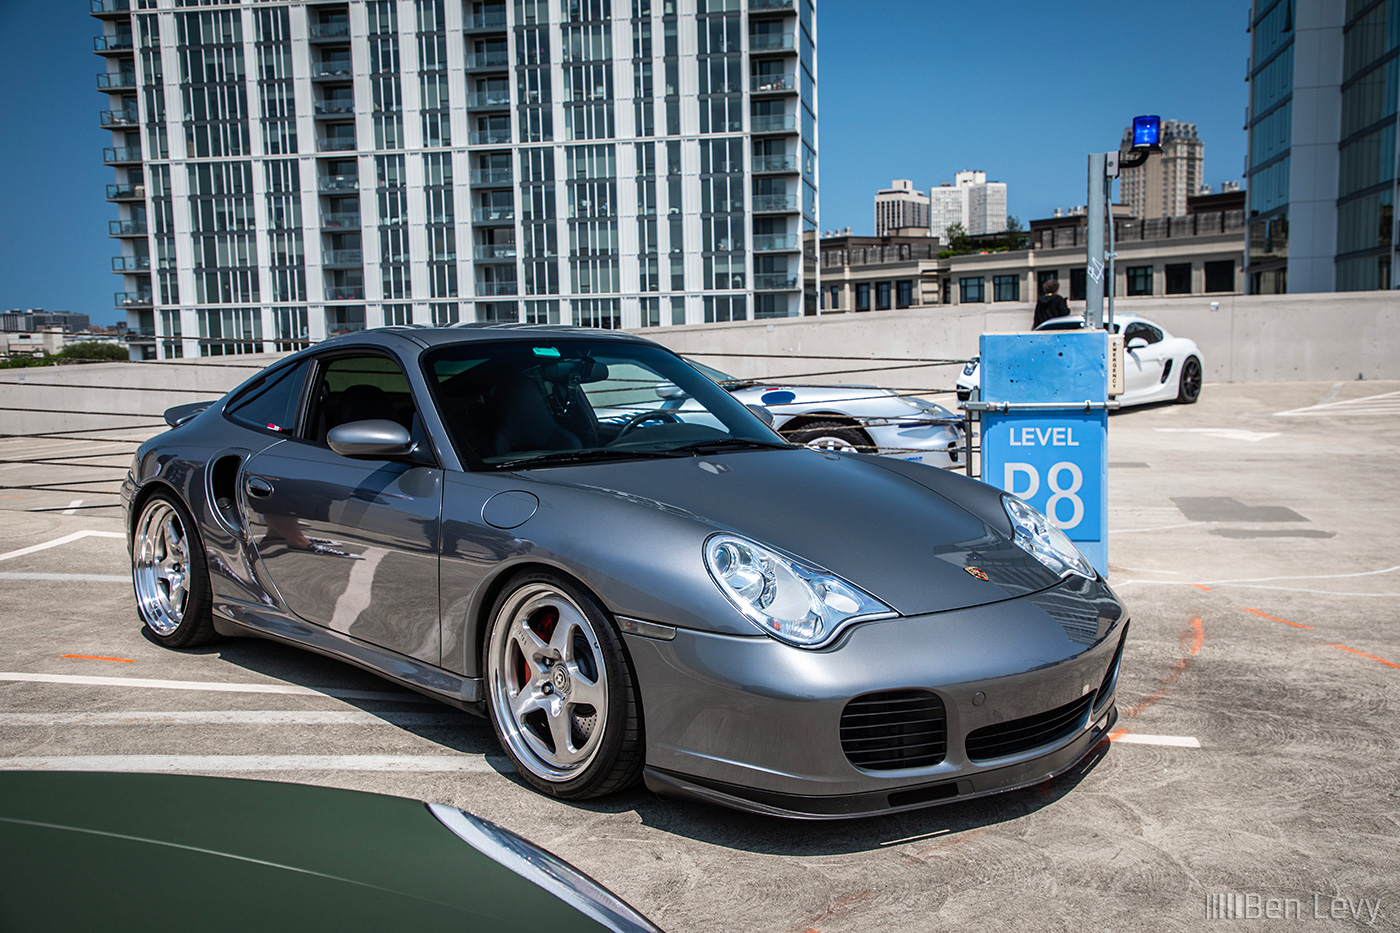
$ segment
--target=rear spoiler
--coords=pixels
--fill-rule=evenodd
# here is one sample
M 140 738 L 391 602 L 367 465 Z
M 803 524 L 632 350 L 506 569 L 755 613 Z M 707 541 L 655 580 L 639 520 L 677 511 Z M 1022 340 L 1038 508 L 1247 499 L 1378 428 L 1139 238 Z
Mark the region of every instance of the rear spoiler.
M 166 409 L 163 416 L 166 423 L 173 428 L 185 423 L 218 402 L 216 400 L 184 404 Z

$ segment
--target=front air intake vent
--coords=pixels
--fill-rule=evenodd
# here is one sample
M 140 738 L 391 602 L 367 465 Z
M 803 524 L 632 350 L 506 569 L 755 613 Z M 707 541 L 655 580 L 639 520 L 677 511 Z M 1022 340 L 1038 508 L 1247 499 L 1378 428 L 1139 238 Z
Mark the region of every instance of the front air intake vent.
M 1091 692 L 1068 704 L 1043 713 L 978 729 L 969 734 L 966 741 L 966 749 L 969 759 L 976 761 L 989 760 L 1017 754 L 1044 745 L 1050 744 L 1073 735 L 1082 725 L 1086 714 L 1093 702 L 1095 694 Z
M 851 700 L 842 713 L 840 731 L 842 747 L 851 764 L 864 770 L 878 771 L 929 767 L 941 763 L 946 755 L 947 735 L 946 711 L 942 699 L 935 694 L 921 690 L 902 690 L 868 694 Z

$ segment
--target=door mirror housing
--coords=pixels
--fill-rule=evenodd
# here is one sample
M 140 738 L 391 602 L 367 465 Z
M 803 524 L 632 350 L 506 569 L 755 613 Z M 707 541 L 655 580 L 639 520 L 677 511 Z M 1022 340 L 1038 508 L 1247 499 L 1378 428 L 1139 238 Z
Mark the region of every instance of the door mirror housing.
M 1134 337 L 1127 341 L 1126 348 L 1130 351 L 1137 350 L 1145 348 L 1149 346 L 1149 342 L 1144 337 Z
M 330 429 L 327 435 L 327 442 L 331 449 L 342 456 L 357 458 L 379 458 L 384 459 L 408 456 L 413 452 L 415 446 L 408 430 L 396 422 L 384 419 L 348 422 Z

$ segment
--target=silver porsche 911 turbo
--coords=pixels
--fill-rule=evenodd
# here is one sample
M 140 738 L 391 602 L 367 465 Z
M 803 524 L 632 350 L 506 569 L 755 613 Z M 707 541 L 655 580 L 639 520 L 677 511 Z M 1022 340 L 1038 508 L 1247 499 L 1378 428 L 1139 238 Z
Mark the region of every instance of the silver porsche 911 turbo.
M 153 639 L 176 649 L 223 635 L 269 637 L 341 659 L 489 720 L 521 776 L 540 791 L 566 799 L 592 798 L 643 781 L 655 791 L 785 816 L 845 817 L 901 810 L 1022 787 L 1067 770 L 1101 742 L 1115 718 L 1114 691 L 1128 620 L 1119 600 L 1064 535 L 1030 506 L 989 486 L 919 463 L 787 444 L 758 415 L 668 350 L 637 336 L 561 327 L 475 326 L 442 329 L 388 328 L 335 338 L 279 361 L 217 402 L 172 408 L 170 430 L 140 446 L 124 486 L 137 608 Z M 664 383 L 686 398 L 679 408 L 655 408 L 656 388 Z

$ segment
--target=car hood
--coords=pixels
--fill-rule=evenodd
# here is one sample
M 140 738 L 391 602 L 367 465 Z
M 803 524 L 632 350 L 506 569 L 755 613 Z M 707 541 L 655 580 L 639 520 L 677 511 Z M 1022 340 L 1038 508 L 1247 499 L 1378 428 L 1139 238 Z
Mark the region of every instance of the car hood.
M 717 456 L 630 461 L 535 470 L 522 474 L 536 480 L 622 499 L 634 505 L 685 514 L 720 531 L 736 533 L 777 548 L 838 575 L 906 615 L 965 608 L 1024 595 L 1056 584 L 1059 578 L 976 514 L 909 475 L 887 469 L 879 458 L 802 449 L 741 451 Z M 978 568 L 987 580 L 968 571 Z

